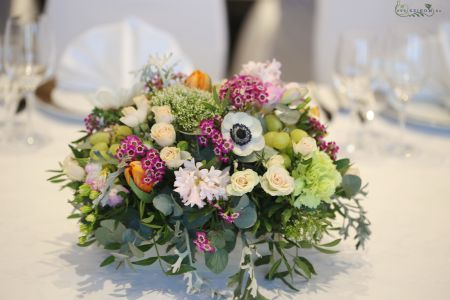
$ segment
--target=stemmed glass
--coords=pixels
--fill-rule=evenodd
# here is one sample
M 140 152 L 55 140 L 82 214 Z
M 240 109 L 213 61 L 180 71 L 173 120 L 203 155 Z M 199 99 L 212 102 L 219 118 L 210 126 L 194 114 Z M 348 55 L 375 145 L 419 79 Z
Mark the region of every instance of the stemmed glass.
M 345 149 L 349 154 L 358 149 L 362 149 L 367 148 L 364 131 L 364 124 L 374 119 L 373 111 L 369 109 L 374 99 L 372 94 L 370 86 L 372 67 L 373 43 L 373 36 L 367 32 L 350 31 L 342 34 L 339 40 L 335 64 L 335 69 L 334 80 L 337 88 L 341 90 L 349 100 L 349 105 L 352 115 L 353 125 L 349 133 L 349 138 L 346 144 Z
M 425 40 L 420 34 L 412 33 L 395 32 L 388 37 L 385 49 L 385 61 L 384 68 L 386 78 L 390 85 L 394 95 L 395 102 L 393 103 L 398 112 L 398 119 L 400 127 L 400 134 L 398 138 L 389 144 L 388 151 L 393 154 L 408 157 L 412 155 L 415 151 L 413 147 L 405 142 L 404 138 L 406 119 L 406 107 L 410 100 L 421 88 L 426 78 L 428 64 L 428 60 Z
M 4 66 L 7 74 L 11 81 L 21 89 L 26 96 L 27 119 L 24 132 L 17 129 L 10 133 L 10 140 L 16 143 L 37 146 L 44 144 L 47 139 L 43 131 L 37 131 L 33 119 L 35 111 L 35 90 L 42 82 L 49 78 L 53 71 L 54 55 L 54 42 L 45 18 L 44 17 L 36 18 L 14 16 L 7 19 L 4 42 Z

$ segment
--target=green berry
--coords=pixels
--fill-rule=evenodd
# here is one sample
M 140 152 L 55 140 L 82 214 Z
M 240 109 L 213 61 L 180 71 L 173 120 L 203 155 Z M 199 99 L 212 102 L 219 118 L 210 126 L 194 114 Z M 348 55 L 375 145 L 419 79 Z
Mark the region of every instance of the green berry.
M 108 144 L 110 141 L 110 134 L 107 132 L 99 132 L 95 133 L 89 137 L 89 142 L 93 145 L 100 144 L 98 143 L 103 143 Z
M 291 143 L 291 139 L 288 133 L 284 132 L 277 132 L 273 140 L 273 147 L 279 150 L 282 150 L 287 148 Z
M 290 155 L 284 154 L 286 153 L 282 153 L 281 156 L 283 157 L 284 163 L 285 168 L 288 169 L 291 167 L 291 160 L 289 156 Z
M 308 136 L 307 132 L 303 131 L 305 130 L 297 129 L 293 129 L 290 133 L 291 138 L 294 143 L 296 143 L 300 142 L 301 139 Z
M 120 145 L 118 144 L 112 144 L 109 148 L 109 152 L 113 155 L 115 155 L 116 154 L 118 149 Z
M 265 124 L 267 128 L 268 131 L 280 131 L 283 129 L 283 125 L 281 121 L 278 118 L 278 117 L 272 114 L 269 114 L 264 117 Z
M 273 141 L 277 133 L 278 132 L 268 132 L 264 135 L 265 143 L 268 147 L 273 147 Z

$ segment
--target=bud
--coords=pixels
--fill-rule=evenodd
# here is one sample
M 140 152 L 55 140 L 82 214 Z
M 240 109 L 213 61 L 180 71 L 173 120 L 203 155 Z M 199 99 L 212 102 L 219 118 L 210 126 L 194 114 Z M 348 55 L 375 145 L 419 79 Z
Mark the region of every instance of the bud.
M 199 70 L 195 70 L 185 81 L 185 85 L 188 87 L 195 88 L 207 91 L 211 91 L 212 86 L 210 77 L 205 73 Z
M 78 189 L 79 194 L 84 197 L 90 196 L 89 195 L 89 194 L 91 191 L 91 187 L 87 184 L 82 184 Z
M 140 161 L 134 161 L 129 164 L 129 166 L 125 169 L 124 174 L 127 182 L 130 186 L 130 178 L 132 178 L 136 186 L 141 190 L 148 193 L 152 190 L 153 186 L 152 184 L 144 184 L 142 180 L 145 175 L 145 171 L 143 169 Z
M 84 214 L 86 214 L 92 211 L 92 208 L 90 206 L 84 205 L 86 206 L 82 206 L 80 209 L 80 212 Z
M 87 222 L 94 223 L 96 219 L 95 215 L 91 214 L 89 214 L 85 219 Z
M 92 190 L 89 195 L 89 199 L 94 200 L 100 195 L 100 192 L 93 190 Z

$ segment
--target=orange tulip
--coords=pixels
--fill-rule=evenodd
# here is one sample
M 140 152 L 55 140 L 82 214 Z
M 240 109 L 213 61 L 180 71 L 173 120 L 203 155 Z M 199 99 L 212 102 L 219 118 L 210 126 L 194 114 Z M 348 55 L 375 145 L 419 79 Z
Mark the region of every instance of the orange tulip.
M 205 73 L 199 70 L 195 70 L 185 81 L 185 85 L 188 87 L 195 88 L 203 90 L 210 91 L 212 86 L 210 77 Z
M 124 173 L 127 183 L 130 184 L 130 178 L 133 178 L 133 180 L 136 186 L 141 190 L 148 193 L 152 190 L 153 186 L 153 184 L 146 184 L 142 182 L 143 177 L 145 176 L 145 172 L 143 169 L 140 161 L 134 161 L 129 164 L 129 166 L 125 169 Z

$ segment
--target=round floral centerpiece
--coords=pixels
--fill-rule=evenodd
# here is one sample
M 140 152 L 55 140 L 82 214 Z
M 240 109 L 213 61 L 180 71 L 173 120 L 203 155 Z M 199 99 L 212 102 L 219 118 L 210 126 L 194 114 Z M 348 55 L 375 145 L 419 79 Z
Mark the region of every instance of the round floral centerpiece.
M 60 168 L 50 180 L 73 190 L 72 204 L 75 212 L 69 217 L 78 219 L 80 228 L 79 246 L 95 244 L 109 252 L 100 266 L 115 264 L 132 268 L 152 265 L 157 261 L 167 276 L 184 274 L 189 294 L 207 289 L 207 285 L 196 270 L 197 266 L 203 263 L 214 273 L 221 273 L 228 264 L 229 254 L 234 251 L 237 238 L 242 241 L 240 265 L 236 273 L 229 278 L 228 286 L 233 288 L 232 299 L 262 299 L 255 276 L 258 266 L 268 265 L 266 280 L 280 280 L 295 291 L 294 274 L 310 279 L 316 272 L 302 250 L 312 248 L 325 253 L 334 253 L 333 247 L 353 232 L 357 241 L 356 248 L 363 246 L 370 233 L 369 224 L 360 202 L 365 193 L 358 172 L 347 158 L 338 159 L 338 145 L 327 140 L 327 129 L 319 120 L 318 109 L 310 104 L 307 90 L 296 83 L 281 82 L 280 64 L 276 61 L 261 63 L 249 62 L 238 74 L 214 86 L 207 74 L 197 70 L 189 75 L 174 72 L 174 66 L 168 57 L 152 57 L 142 70 L 139 82 L 119 106 L 115 95 L 98 92 L 96 103 L 100 104 L 86 119 L 85 135 L 70 144 L 71 153 L 63 161 Z M 214 292 L 215 296 L 227 295 L 223 290 Z

